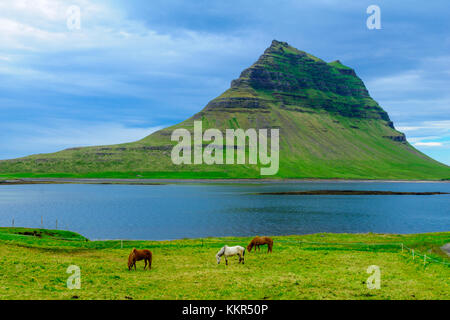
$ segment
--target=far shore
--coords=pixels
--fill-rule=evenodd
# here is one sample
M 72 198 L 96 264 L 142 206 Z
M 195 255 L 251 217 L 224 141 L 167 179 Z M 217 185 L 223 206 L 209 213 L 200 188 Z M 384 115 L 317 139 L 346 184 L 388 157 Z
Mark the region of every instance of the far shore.
M 302 183 L 306 182 L 319 183 L 323 182 L 326 183 L 375 183 L 379 182 L 386 183 L 450 183 L 450 180 L 384 180 L 356 179 L 352 180 L 346 179 L 142 179 L 138 178 L 134 179 L 106 178 L 17 178 L 15 179 L 0 179 L 0 185 L 13 185 L 36 184 L 113 184 L 136 185 L 153 185 L 176 184 L 262 184 L 293 183 Z

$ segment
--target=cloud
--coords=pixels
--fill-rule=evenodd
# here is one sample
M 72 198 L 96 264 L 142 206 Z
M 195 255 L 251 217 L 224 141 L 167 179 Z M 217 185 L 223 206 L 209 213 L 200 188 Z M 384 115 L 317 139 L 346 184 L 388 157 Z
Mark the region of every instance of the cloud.
M 399 130 L 405 132 L 412 132 L 422 130 L 420 131 L 429 130 L 434 131 L 438 131 L 442 134 L 449 133 L 450 135 L 450 120 L 442 120 L 440 121 L 429 121 L 413 122 L 408 126 L 404 126 L 402 122 L 397 128 Z
M 88 146 L 106 145 L 136 141 L 162 128 L 164 126 L 146 127 L 136 127 L 126 126 L 121 123 L 92 123 L 80 122 L 64 119 L 54 119 L 51 126 L 47 125 L 43 126 L 36 124 L 32 125 L 19 123 L 12 123 L 2 124 L 2 128 L 8 132 L 8 137 L 0 140 L 0 158 L 2 159 L 19 157 L 28 155 L 31 153 L 45 153 L 54 152 L 71 147 Z
M 217 78 L 223 75 L 223 68 L 211 69 L 223 63 L 223 59 L 236 59 L 246 54 L 242 47 L 248 47 L 249 42 L 232 35 L 210 33 L 206 30 L 196 31 L 178 28 L 176 33 L 164 33 L 150 27 L 144 21 L 129 19 L 124 11 L 101 2 L 94 5 L 90 2 L 81 0 L 70 2 L 81 7 L 82 29 L 75 31 L 68 30 L 66 23 L 68 4 L 58 1 L 42 0 L 38 4 L 24 0 L 10 6 L 1 3 L 0 9 L 0 42 L 4 48 L 0 61 L 0 73 L 9 79 L 0 83 L 0 89 L 8 90 L 12 87 L 26 89 L 50 91 L 65 94 L 85 96 L 90 95 L 96 96 L 113 95 L 148 98 L 156 95 L 152 88 L 158 89 L 158 84 L 171 79 L 183 79 L 185 85 L 197 81 L 197 85 L 206 85 L 218 82 Z M 222 82 L 222 91 L 231 79 Z M 194 94 L 196 89 L 188 88 Z
M 95 124 L 83 123 L 73 124 L 69 127 L 63 122 L 52 128 L 44 127 L 37 127 L 32 131 L 37 132 L 38 136 L 28 137 L 27 141 L 32 144 L 46 145 L 50 147 L 65 146 L 76 146 L 74 145 L 84 146 L 103 145 L 130 142 L 141 139 L 155 131 L 161 129 L 161 126 L 145 128 L 133 127 L 127 127 L 120 123 L 93 123 Z
M 450 165 L 450 120 L 443 120 L 441 121 L 417 121 L 409 123 L 402 123 L 396 127 L 398 130 L 405 133 L 408 141 L 421 151 L 431 156 L 437 160 Z
M 420 59 L 417 63 L 416 68 L 401 72 L 388 75 L 384 75 L 373 78 L 365 83 L 374 98 L 393 116 L 394 120 L 399 119 L 414 121 L 436 120 L 434 119 L 444 117 L 444 121 L 450 119 L 450 94 L 448 90 L 450 79 L 450 56 L 440 56 L 436 57 L 428 57 Z
M 450 164 L 450 142 L 450 96 L 448 89 L 450 82 L 450 56 L 445 56 L 423 57 L 419 59 L 415 68 L 400 72 L 374 78 L 367 82 L 367 86 L 372 95 L 389 114 L 398 130 L 405 133 L 408 140 L 416 147 L 423 152 L 446 164 Z
M 418 142 L 413 144 L 416 146 L 421 147 L 442 147 L 443 144 L 439 142 Z

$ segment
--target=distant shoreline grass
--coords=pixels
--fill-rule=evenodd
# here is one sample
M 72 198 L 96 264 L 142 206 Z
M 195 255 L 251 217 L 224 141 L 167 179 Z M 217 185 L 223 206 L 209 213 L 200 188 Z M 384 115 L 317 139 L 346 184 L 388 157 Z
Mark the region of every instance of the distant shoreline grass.
M 207 184 L 212 183 L 214 184 L 219 183 L 288 183 L 319 182 L 369 182 L 408 183 L 425 183 L 446 182 L 450 182 L 448 179 L 440 180 L 401 180 L 379 179 L 313 179 L 309 178 L 299 179 L 294 178 L 292 179 L 279 178 L 267 179 L 222 179 L 223 178 L 211 179 L 197 178 L 175 179 L 163 178 L 159 179 L 137 178 L 80 178 L 34 177 L 26 178 L 28 177 L 4 176 L 0 175 L 0 185 L 42 184 L 107 184 L 152 185 L 161 185 L 169 183 L 203 183 Z
M 450 177 L 428 178 L 420 178 L 420 174 L 416 177 L 402 177 L 388 174 L 384 176 L 372 176 L 369 174 L 366 176 L 345 175 L 325 176 L 320 175 L 316 176 L 302 175 L 280 176 L 256 176 L 248 175 L 244 172 L 238 175 L 230 175 L 225 172 L 205 171 L 157 171 L 153 172 L 145 171 L 114 171 L 106 172 L 77 173 L 51 172 L 44 173 L 40 172 L 16 172 L 12 173 L 0 172 L 0 180 L 27 179 L 85 179 L 108 180 L 133 180 L 137 181 L 144 180 L 175 180 L 179 181 L 190 180 L 196 181 L 200 180 L 211 181 L 221 180 L 228 181 L 238 181 L 242 180 L 261 181 L 406 181 L 450 181 Z
M 325 233 L 297 236 L 274 236 L 274 252 L 267 255 L 265 247 L 259 252 L 245 253 L 245 265 L 240 265 L 232 257 L 228 266 L 216 263 L 214 255 L 225 244 L 246 246 L 251 237 L 239 237 L 188 239 L 165 241 L 141 241 L 123 240 L 91 241 L 76 233 L 58 230 L 15 228 L 0 228 L 0 267 L 3 273 L 0 279 L 0 299 L 450 299 L 450 267 L 436 261 L 450 262 L 440 247 L 450 242 L 450 232 L 402 235 L 390 234 L 335 234 Z M 128 271 L 126 264 L 128 254 L 134 247 L 151 249 L 154 257 L 151 271 L 143 271 L 143 263 L 138 263 L 138 271 Z M 68 290 L 65 282 L 69 276 L 66 272 L 69 265 L 78 265 L 81 270 L 81 290 Z M 369 275 L 366 271 L 369 265 L 378 265 L 381 271 L 381 288 L 371 290 L 365 285 Z M 415 260 L 407 249 L 402 252 L 402 243 L 416 251 Z M 424 262 L 419 253 L 425 254 L 434 261 Z

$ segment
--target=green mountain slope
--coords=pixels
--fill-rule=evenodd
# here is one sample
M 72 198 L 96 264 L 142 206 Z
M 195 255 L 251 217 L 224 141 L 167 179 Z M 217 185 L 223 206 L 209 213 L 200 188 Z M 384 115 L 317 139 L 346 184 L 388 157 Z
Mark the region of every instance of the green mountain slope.
M 424 155 L 409 144 L 402 133 L 396 131 L 388 115 L 370 96 L 364 84 L 352 69 L 336 61 L 329 63 L 290 46 L 286 43 L 274 41 L 254 65 L 243 71 L 238 79 L 232 81 L 230 88 L 217 98 L 209 102 L 203 110 L 181 123 L 154 133 L 137 142 L 108 146 L 73 148 L 50 154 L 41 154 L 17 159 L 0 161 L 0 174 L 19 177 L 27 176 L 64 177 L 100 177 L 203 178 L 328 178 L 363 179 L 442 179 L 450 177 L 450 168 Z M 260 176 L 259 165 L 174 165 L 171 160 L 171 151 L 175 143 L 170 140 L 173 129 L 184 128 L 192 131 L 194 121 L 202 121 L 203 129 L 217 128 L 223 131 L 228 128 L 280 128 L 280 164 L 277 176 Z

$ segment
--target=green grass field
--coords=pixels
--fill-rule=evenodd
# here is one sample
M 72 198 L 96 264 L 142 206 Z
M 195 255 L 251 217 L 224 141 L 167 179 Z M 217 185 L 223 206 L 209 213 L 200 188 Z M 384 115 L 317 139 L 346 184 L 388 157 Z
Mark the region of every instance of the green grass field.
M 215 254 L 224 244 L 245 246 L 251 238 L 192 239 L 169 241 L 124 241 L 122 249 L 120 241 L 90 241 L 72 232 L 40 229 L 0 228 L 0 299 L 450 299 L 450 266 L 438 262 L 450 262 L 446 255 L 439 248 L 450 241 L 450 232 L 412 235 L 352 234 L 317 234 L 311 235 L 274 237 L 274 252 L 268 255 L 265 251 L 246 253 L 244 265 L 237 264 L 237 257 L 230 258 L 228 266 L 216 263 Z M 143 262 L 138 262 L 138 270 L 129 272 L 127 268 L 127 256 L 133 247 L 150 249 L 153 253 L 153 265 L 150 271 L 143 271 Z M 81 268 L 81 289 L 67 289 L 66 282 L 69 275 L 66 271 L 71 264 Z M 369 275 L 366 271 L 369 265 L 378 265 L 381 271 L 381 288 L 369 290 L 366 284 Z M 416 260 L 408 250 L 402 252 L 400 242 L 416 250 Z M 419 252 L 436 260 L 423 262 L 423 257 L 417 256 Z M 321 242 L 316 244 L 307 242 Z

